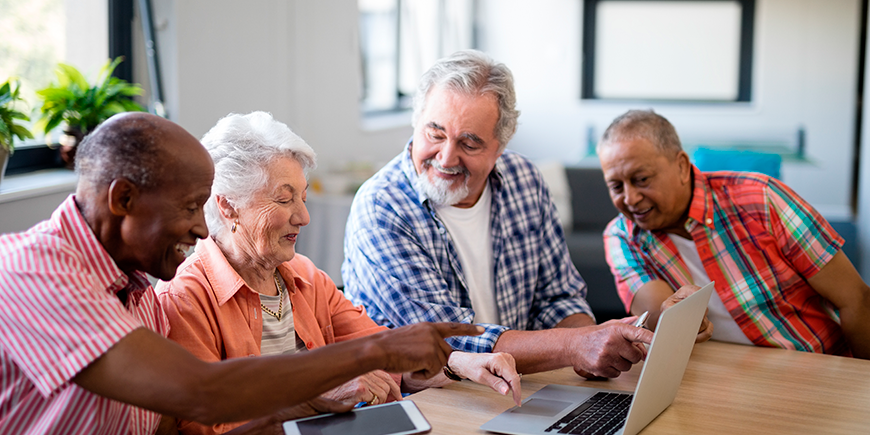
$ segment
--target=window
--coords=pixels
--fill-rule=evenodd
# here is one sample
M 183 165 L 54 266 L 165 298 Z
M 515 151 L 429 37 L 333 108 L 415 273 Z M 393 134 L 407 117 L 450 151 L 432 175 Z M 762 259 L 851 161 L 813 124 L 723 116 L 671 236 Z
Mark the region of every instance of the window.
M 362 83 L 361 107 L 364 114 L 373 114 L 405 110 L 411 107 L 413 95 L 420 77 L 436 60 L 458 50 L 476 47 L 474 20 L 476 5 L 475 0 L 359 0 L 360 22 L 359 21 Z
M 0 0 L 0 32 L 3 36 L 0 40 L 0 83 L 11 77 L 17 77 L 21 83 L 21 95 L 28 104 L 27 109 L 38 110 L 37 91 L 55 79 L 54 70 L 56 64 L 66 59 L 66 20 L 64 0 Z
M 114 20 L 116 24 L 110 37 L 109 30 L 110 15 L 117 17 L 118 6 L 129 3 L 128 9 L 132 9 L 132 2 L 117 0 L 0 0 L 0 60 L 0 83 L 10 77 L 16 77 L 21 81 L 22 93 L 31 111 L 31 127 L 39 117 L 40 102 L 35 92 L 56 79 L 54 72 L 58 63 L 63 62 L 74 66 L 90 79 L 95 78 L 100 68 L 110 56 L 124 55 L 114 47 L 110 50 L 110 41 L 117 41 L 126 32 L 129 41 L 130 21 Z M 57 136 L 45 137 L 37 131 L 32 131 L 37 138 L 24 143 L 16 142 L 16 150 L 8 164 L 7 175 L 54 167 L 61 167 L 62 163 L 55 147 L 46 147 L 47 143 L 56 143 Z M 126 60 L 116 71 L 116 75 L 124 75 L 132 61 L 131 56 L 125 56 Z
M 587 0 L 584 4 L 582 99 L 620 99 L 698 101 L 751 101 L 752 44 L 755 0 L 626 1 L 620 0 Z

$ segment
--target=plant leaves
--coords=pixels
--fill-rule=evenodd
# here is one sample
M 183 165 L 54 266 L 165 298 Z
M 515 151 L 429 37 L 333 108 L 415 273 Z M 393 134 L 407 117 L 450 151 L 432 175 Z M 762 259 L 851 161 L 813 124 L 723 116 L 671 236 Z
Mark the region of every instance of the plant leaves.
M 70 83 L 72 83 L 79 87 L 81 90 L 85 90 L 89 88 L 88 82 L 84 76 L 79 70 L 72 66 L 64 63 L 58 63 L 59 79 L 62 74 L 67 78 L 67 84 L 61 83 L 64 87 L 68 87 Z
M 34 138 L 33 134 L 27 129 L 24 126 L 20 125 L 13 124 L 11 130 L 12 134 L 16 135 L 19 139 L 23 140 L 29 138 Z

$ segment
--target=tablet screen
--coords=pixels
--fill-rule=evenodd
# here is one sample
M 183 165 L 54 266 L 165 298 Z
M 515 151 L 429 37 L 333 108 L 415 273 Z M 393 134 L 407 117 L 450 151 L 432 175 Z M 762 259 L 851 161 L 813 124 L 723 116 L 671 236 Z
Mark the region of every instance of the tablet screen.
M 369 435 L 383 435 L 413 431 L 415 427 L 403 408 L 398 404 L 389 405 L 370 408 L 362 408 L 353 412 L 333 415 L 326 417 L 300 421 L 296 423 L 301 435 L 344 435 L 348 434 Z

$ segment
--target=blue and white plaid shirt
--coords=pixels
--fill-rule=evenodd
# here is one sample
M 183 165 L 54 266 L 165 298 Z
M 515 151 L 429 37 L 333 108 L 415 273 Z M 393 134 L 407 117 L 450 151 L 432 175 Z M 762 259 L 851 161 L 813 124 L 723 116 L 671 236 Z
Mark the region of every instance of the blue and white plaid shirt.
M 472 322 L 474 315 L 457 251 L 448 231 L 425 196 L 413 188 L 417 176 L 410 154 L 410 142 L 403 152 L 362 185 L 353 202 L 346 229 L 342 273 L 346 295 L 356 304 L 362 304 L 377 323 L 391 327 L 423 322 Z M 505 150 L 489 177 L 492 194 L 491 226 L 494 262 L 494 285 L 498 310 L 503 325 L 481 324 L 487 330 L 482 336 L 447 339 L 454 349 L 472 352 L 491 352 L 500 335 L 507 329 L 527 330 L 552 328 L 569 315 L 583 313 L 593 316 L 585 298 L 587 286 L 570 260 L 563 232 L 546 184 L 535 166 L 519 154 Z

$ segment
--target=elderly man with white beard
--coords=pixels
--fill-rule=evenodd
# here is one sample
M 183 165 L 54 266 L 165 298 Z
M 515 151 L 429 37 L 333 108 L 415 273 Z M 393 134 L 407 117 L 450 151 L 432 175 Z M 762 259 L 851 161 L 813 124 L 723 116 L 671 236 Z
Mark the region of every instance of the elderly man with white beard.
M 414 105 L 414 135 L 402 152 L 361 187 L 353 202 L 345 236 L 345 260 L 342 269 L 346 295 L 356 304 L 363 304 L 374 321 L 392 328 L 424 321 L 452 321 L 478 324 L 487 330 L 477 337 L 447 339 L 455 349 L 471 352 L 508 352 L 515 357 L 518 371 L 524 374 L 570 366 L 581 376 L 616 377 L 644 358 L 644 348 L 638 343 L 648 343 L 653 335 L 647 330 L 631 326 L 634 317 L 597 325 L 585 298 L 587 286 L 571 262 L 563 233 L 547 187 L 535 166 L 523 156 L 504 149 L 516 130 L 518 114 L 511 72 L 479 51 L 467 50 L 438 61 L 421 79 Z

